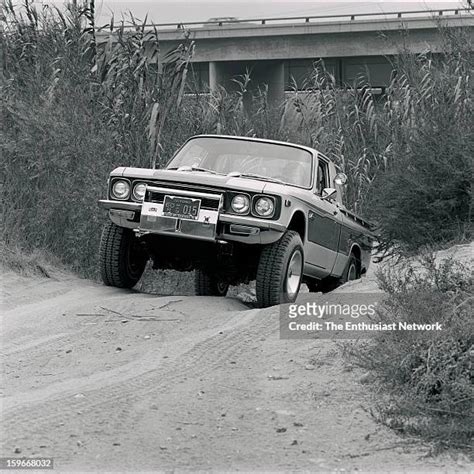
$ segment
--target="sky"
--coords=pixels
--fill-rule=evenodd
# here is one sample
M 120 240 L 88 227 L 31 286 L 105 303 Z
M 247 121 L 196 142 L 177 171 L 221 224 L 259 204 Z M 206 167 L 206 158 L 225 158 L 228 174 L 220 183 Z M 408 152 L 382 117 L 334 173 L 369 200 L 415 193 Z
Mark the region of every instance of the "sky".
M 138 19 L 143 20 L 146 15 L 150 22 L 161 23 L 196 21 L 204 21 L 213 17 L 236 17 L 240 19 L 265 17 L 270 18 L 275 17 L 357 13 L 454 8 L 468 4 L 466 0 L 447 0 L 443 1 L 423 0 L 407 0 L 397 1 L 375 0 L 370 1 L 324 0 L 256 0 L 251 2 L 246 0 L 96 0 L 97 26 L 107 23 L 113 14 L 116 21 L 120 20 L 130 12 Z M 58 0 L 35 0 L 36 4 L 51 4 L 60 5 L 65 2 Z

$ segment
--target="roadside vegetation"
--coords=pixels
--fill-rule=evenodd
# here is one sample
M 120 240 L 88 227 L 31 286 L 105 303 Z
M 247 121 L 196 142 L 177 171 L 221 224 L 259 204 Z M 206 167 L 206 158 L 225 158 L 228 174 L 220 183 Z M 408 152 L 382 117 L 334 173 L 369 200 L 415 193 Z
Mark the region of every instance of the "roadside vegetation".
M 369 341 L 346 344 L 346 355 L 350 361 L 367 370 L 381 390 L 377 390 L 372 413 L 379 421 L 403 434 L 418 435 L 433 443 L 435 450 L 448 447 L 472 449 L 471 443 L 474 432 L 474 387 L 472 383 L 472 361 L 474 346 L 474 286 L 472 270 L 451 258 L 436 260 L 432 253 L 426 253 L 419 259 L 380 271 L 378 277 L 380 288 L 384 290 L 387 296 L 375 319 L 386 324 L 395 323 L 440 324 L 442 330 L 378 332 Z
M 169 54 L 165 66 L 155 64 L 159 46 L 154 31 L 145 31 L 139 24 L 127 35 L 122 28 L 117 31 L 117 42 L 98 46 L 99 34 L 94 32 L 93 10 L 89 8 L 78 9 L 72 6 L 64 13 L 46 6 L 40 12 L 26 4 L 17 10 L 8 1 L 3 10 L 5 16 L 1 36 L 2 65 L 1 92 L 3 115 L 0 139 L 3 183 L 3 239 L 8 244 L 15 244 L 28 250 L 43 249 L 58 257 L 72 269 L 86 276 L 94 276 L 96 272 L 97 249 L 103 217 L 97 206 L 97 199 L 103 195 L 109 171 L 119 165 L 151 166 L 160 151 L 161 141 L 159 137 L 167 121 L 167 115 L 175 110 L 182 96 L 188 60 L 192 52 L 192 44 L 186 44 Z M 145 56 L 145 41 L 152 45 Z
M 17 246 L 11 245 L 6 246 L 4 242 L 0 242 L 0 272 L 12 272 L 27 277 L 44 277 L 49 278 L 59 273 L 66 273 L 67 270 L 59 259 L 53 255 L 47 253 L 43 250 L 34 250 L 30 252 L 26 252 Z
M 103 194 L 108 172 L 118 165 L 140 166 L 163 165 L 186 138 L 197 133 L 224 133 L 290 140 L 316 147 L 338 163 L 350 177 L 346 203 L 377 224 L 381 237 L 380 250 L 386 253 L 413 253 L 426 244 L 436 245 L 470 239 L 472 162 L 474 147 L 472 88 L 472 37 L 464 31 L 448 32 L 439 30 L 445 44 L 445 54 L 413 56 L 402 54 L 394 62 L 395 74 L 382 99 L 374 95 L 366 78 L 361 76 L 352 87 L 341 88 L 319 62 L 302 90 L 291 91 L 279 109 L 269 107 L 264 89 L 253 95 L 249 102 L 246 96 L 252 72 L 237 79 L 237 91 L 218 90 L 212 96 L 195 93 L 191 63 L 193 45 L 183 35 L 183 44 L 160 61 L 158 35 L 132 19 L 133 28 L 125 29 L 112 23 L 98 32 L 94 23 L 94 2 L 60 11 L 46 5 L 39 11 L 26 2 L 18 8 L 8 1 L 4 4 L 0 39 L 2 55 L 1 90 L 3 117 L 0 135 L 2 162 L 4 215 L 3 240 L 30 249 L 45 249 L 85 276 L 96 275 L 96 256 L 103 215 L 95 203 Z M 114 29 L 116 42 L 112 43 L 109 30 Z M 244 110 L 245 99 L 250 110 Z
M 97 200 L 103 196 L 108 173 L 116 166 L 164 166 L 174 150 L 190 136 L 201 133 L 216 133 L 288 140 L 315 147 L 337 162 L 349 177 L 346 204 L 376 224 L 380 236 L 380 255 L 409 256 L 428 245 L 435 248 L 472 240 L 472 182 L 474 143 L 472 36 L 467 31 L 440 31 L 445 53 L 413 56 L 403 51 L 393 62 L 395 73 L 382 98 L 374 93 L 367 78 L 360 76 L 351 87 L 341 88 L 319 61 L 302 89 L 290 91 L 280 108 L 269 107 L 264 88 L 248 98 L 251 73 L 237 78 L 237 91 L 221 89 L 208 96 L 196 92 L 190 61 L 194 47 L 184 33 L 181 47 L 159 60 L 159 35 L 136 21 L 129 30 L 112 24 L 98 32 L 94 23 L 94 2 L 60 11 L 50 7 L 35 10 L 27 1 L 17 8 L 8 0 L 3 7 L 0 34 L 2 115 L 0 141 L 3 204 L 2 252 L 8 265 L 21 265 L 6 249 L 15 247 L 29 253 L 47 252 L 84 277 L 96 278 L 99 236 L 106 215 L 97 208 Z M 353 348 L 353 356 L 387 388 L 388 404 L 378 409 L 378 418 L 400 431 L 418 433 L 446 444 L 465 446 L 472 435 L 472 388 L 469 384 L 468 364 L 472 351 L 472 281 L 467 270 L 446 262 L 437 265 L 425 259 L 420 277 L 416 270 L 380 275 L 380 284 L 391 298 L 379 316 L 388 320 L 441 321 L 447 329 L 441 333 L 395 333 L 377 338 L 370 344 Z M 110 42 L 110 29 L 114 29 L 116 42 Z

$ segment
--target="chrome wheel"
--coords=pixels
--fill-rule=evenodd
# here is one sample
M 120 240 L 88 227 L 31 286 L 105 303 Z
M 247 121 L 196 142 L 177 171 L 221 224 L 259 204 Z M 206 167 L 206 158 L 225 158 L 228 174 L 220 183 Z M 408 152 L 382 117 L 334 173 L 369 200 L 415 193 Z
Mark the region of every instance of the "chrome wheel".
M 304 259 L 304 250 L 300 235 L 295 231 L 289 230 L 277 241 L 263 247 L 260 257 L 256 277 L 256 290 L 257 302 L 260 307 L 265 307 L 289 303 L 292 303 L 296 299 L 302 279 Z
M 349 281 L 357 279 L 357 267 L 355 263 L 351 263 L 351 264 L 348 270 L 348 276 L 347 280 Z
M 293 254 L 288 265 L 287 273 L 286 278 L 286 290 L 290 298 L 294 297 L 297 293 L 299 289 L 301 280 L 303 263 L 303 259 L 301 251 L 297 249 Z

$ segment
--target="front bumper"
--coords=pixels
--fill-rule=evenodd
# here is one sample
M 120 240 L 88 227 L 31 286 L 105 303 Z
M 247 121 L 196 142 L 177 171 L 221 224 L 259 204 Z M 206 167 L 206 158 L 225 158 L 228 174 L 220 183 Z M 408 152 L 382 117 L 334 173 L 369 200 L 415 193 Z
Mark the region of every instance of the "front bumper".
M 142 203 L 102 199 L 98 202 L 100 207 L 109 211 L 109 217 L 117 225 L 135 230 L 139 235 L 152 234 L 165 235 L 199 240 L 218 241 L 216 240 L 231 241 L 252 244 L 266 244 L 279 240 L 286 230 L 285 226 L 277 222 L 246 216 L 218 213 L 215 220 L 210 215 L 207 223 L 199 221 L 160 216 L 161 205 L 157 205 L 157 216 L 147 216 L 142 213 Z
M 100 207 L 107 210 L 112 209 L 128 210 L 132 211 L 136 211 L 140 212 L 142 205 L 141 203 L 130 202 L 126 201 L 110 200 L 103 199 L 98 202 Z

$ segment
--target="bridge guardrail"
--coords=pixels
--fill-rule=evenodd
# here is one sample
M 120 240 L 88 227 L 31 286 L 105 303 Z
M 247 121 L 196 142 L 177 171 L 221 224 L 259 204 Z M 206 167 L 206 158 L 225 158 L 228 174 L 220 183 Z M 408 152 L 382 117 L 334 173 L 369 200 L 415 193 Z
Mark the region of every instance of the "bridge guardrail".
M 200 21 L 164 23 L 134 24 L 127 25 L 122 22 L 117 28 L 131 29 L 142 28 L 153 28 L 165 30 L 172 30 L 194 28 L 210 28 L 214 29 L 224 27 L 231 27 L 242 26 L 246 27 L 268 25 L 274 24 L 297 23 L 315 23 L 319 21 L 340 21 L 344 19 L 347 21 L 354 21 L 372 19 L 376 19 L 382 17 L 386 20 L 396 19 L 419 18 L 423 14 L 423 18 L 430 17 L 441 17 L 450 15 L 454 16 L 469 15 L 473 15 L 474 11 L 470 8 L 451 8 L 449 9 L 423 10 L 363 13 L 327 15 L 284 17 L 270 18 L 228 19 L 199 22 Z M 106 25 L 98 29 L 103 29 L 107 27 Z

